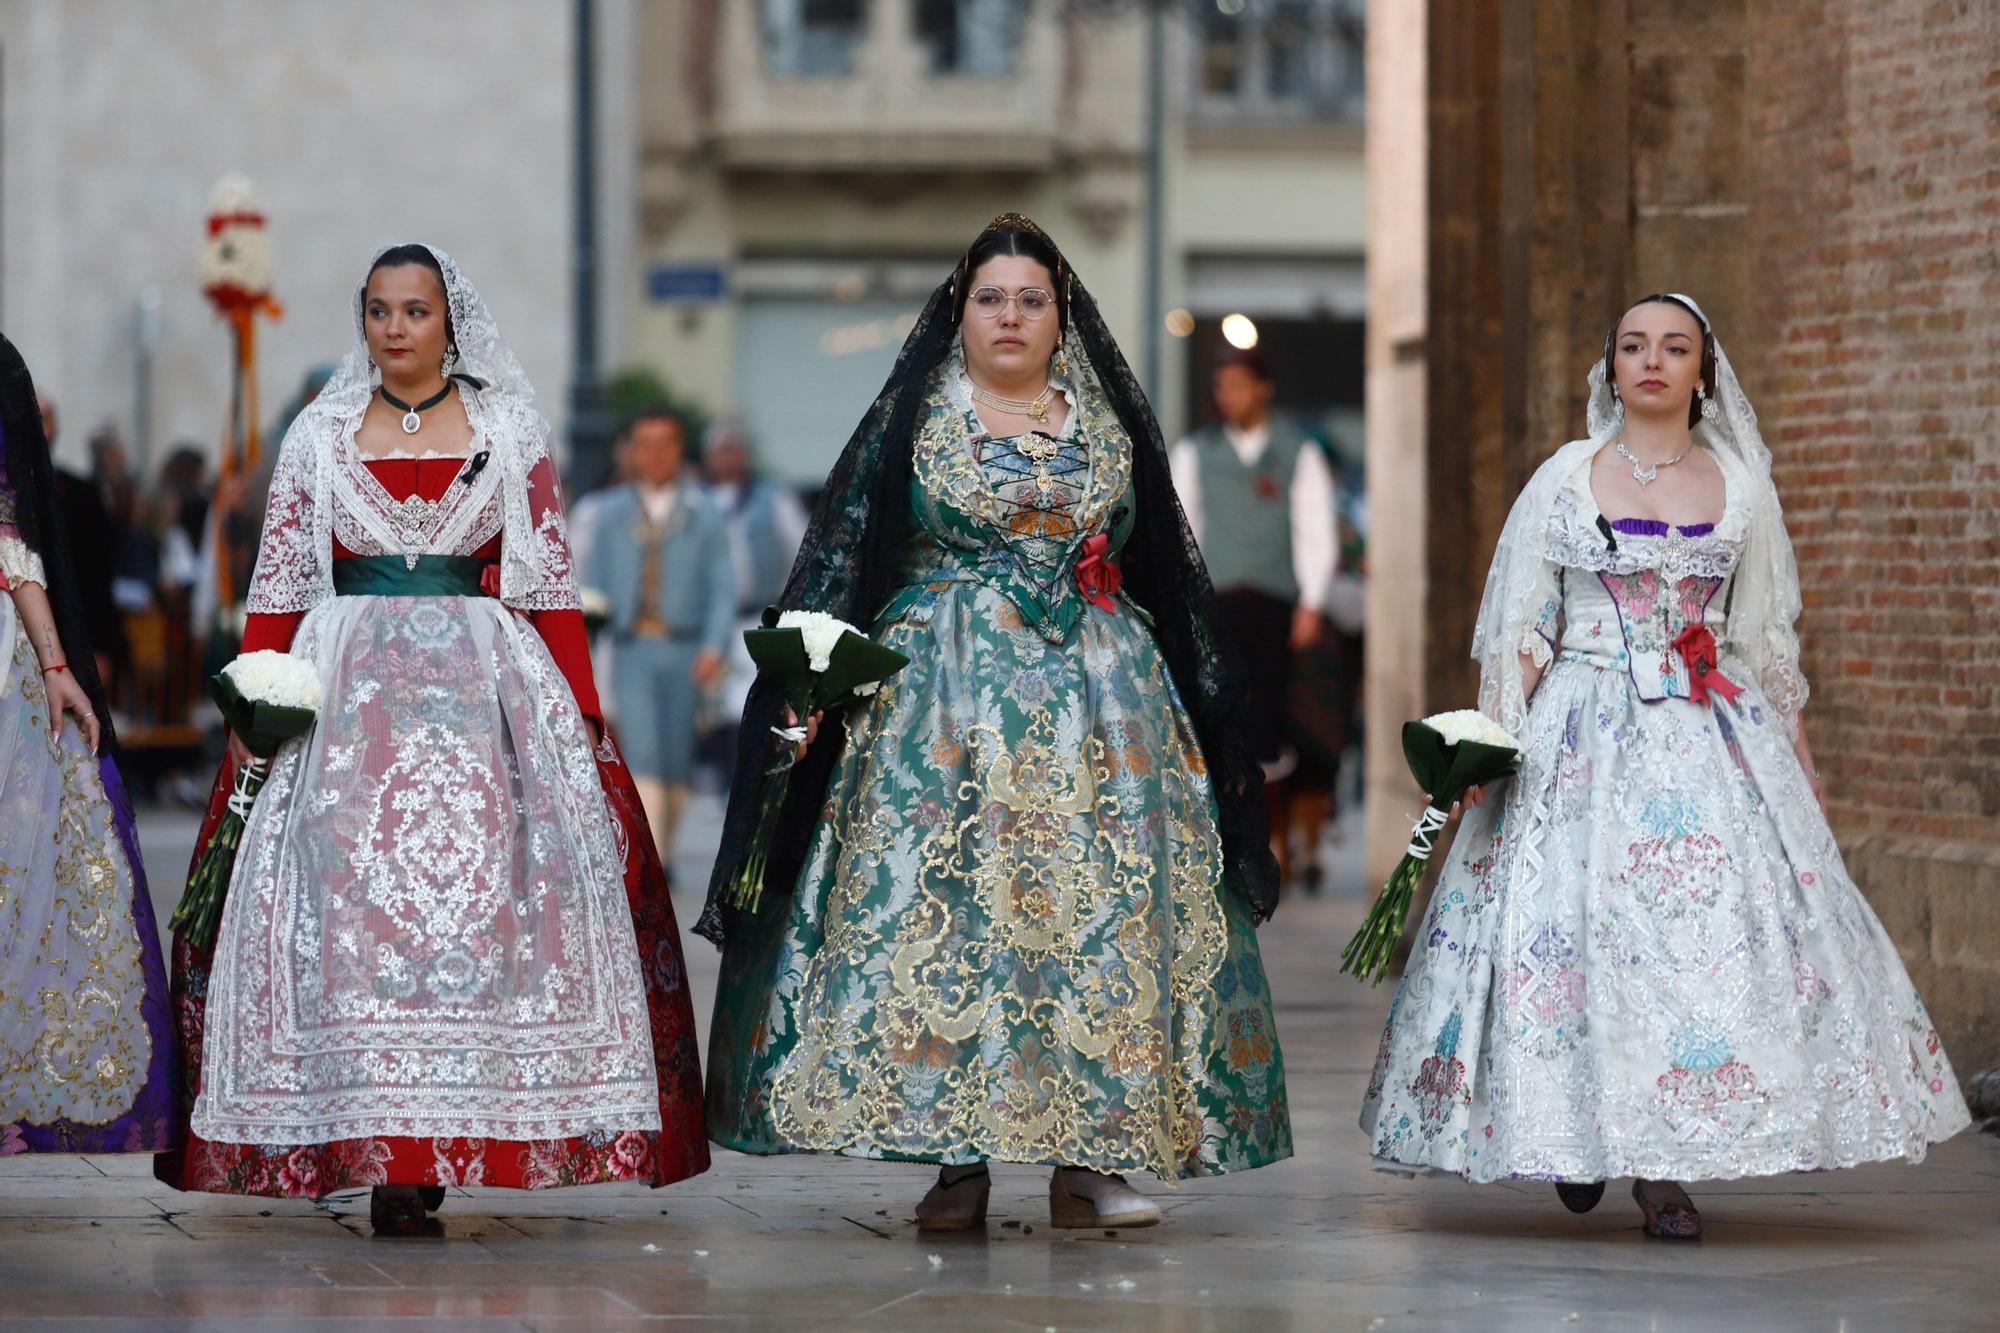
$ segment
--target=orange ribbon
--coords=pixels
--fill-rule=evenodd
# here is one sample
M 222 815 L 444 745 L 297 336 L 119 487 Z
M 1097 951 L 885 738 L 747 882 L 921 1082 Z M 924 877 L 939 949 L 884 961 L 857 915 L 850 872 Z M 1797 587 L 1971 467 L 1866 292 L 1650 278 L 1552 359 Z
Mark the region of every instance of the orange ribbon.
M 1111 538 L 1105 533 L 1099 533 L 1087 538 L 1082 547 L 1083 555 L 1076 564 L 1075 575 L 1079 590 L 1087 601 L 1105 611 L 1115 614 L 1118 609 L 1113 598 L 1122 585 L 1122 570 L 1107 556 Z
M 1721 696 L 1724 701 L 1732 703 L 1744 687 L 1730 681 L 1718 671 L 1717 643 L 1710 628 L 1701 624 L 1690 624 L 1677 636 L 1672 645 L 1680 654 L 1688 668 L 1690 686 L 1689 697 L 1693 702 L 1713 706 L 1711 693 Z

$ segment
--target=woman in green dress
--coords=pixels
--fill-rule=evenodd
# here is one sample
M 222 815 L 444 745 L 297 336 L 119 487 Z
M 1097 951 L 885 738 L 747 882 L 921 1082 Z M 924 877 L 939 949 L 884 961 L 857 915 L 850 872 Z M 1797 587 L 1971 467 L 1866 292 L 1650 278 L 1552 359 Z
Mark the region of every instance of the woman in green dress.
M 1160 1213 L 1121 1173 L 1149 1170 L 1168 1182 L 1260 1166 L 1291 1154 L 1283 1068 L 1254 928 L 1276 901 L 1258 768 L 1231 724 L 1237 701 L 1210 630 L 1213 594 L 1174 494 L 1156 421 L 1093 303 L 1051 240 L 1028 218 L 1009 213 L 991 223 L 932 297 L 884 389 L 831 474 L 782 604 L 851 620 L 911 659 L 903 672 L 815 733 L 792 776 L 760 903 L 746 910 L 728 892 L 752 840 L 772 751 L 744 746 L 703 931 L 725 949 L 709 1052 L 708 1123 L 716 1141 L 750 1153 L 818 1151 L 940 1165 L 916 1218 L 928 1230 L 982 1225 L 993 1160 L 1049 1165 L 1055 1226 L 1149 1226 Z M 787 720 L 775 690 L 760 681 L 747 704 L 742 735 L 760 737 Z

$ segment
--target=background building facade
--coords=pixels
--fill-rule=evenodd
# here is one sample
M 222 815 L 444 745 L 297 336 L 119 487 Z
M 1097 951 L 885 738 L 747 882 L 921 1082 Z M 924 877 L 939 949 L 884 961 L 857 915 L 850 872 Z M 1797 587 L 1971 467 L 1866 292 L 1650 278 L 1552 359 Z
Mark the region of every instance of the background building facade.
M 261 395 L 266 421 L 313 363 L 339 358 L 352 342 L 350 296 L 370 253 L 381 244 L 422 239 L 451 250 L 481 289 L 557 424 L 564 418 L 571 342 L 572 24 L 569 5 L 530 0 L 346 0 L 338 5 L 231 0 L 143 5 L 114 0 L 10 0 L 0 12 L 0 320 L 65 411 L 62 457 L 81 463 L 84 435 L 104 422 L 152 442 L 154 457 L 181 438 L 213 448 L 225 430 L 230 362 L 228 335 L 200 292 L 199 267 L 211 189 L 225 173 L 247 174 L 263 196 L 283 319 L 263 326 Z M 607 255 L 632 254 L 635 93 L 640 74 L 633 0 L 598 0 L 601 243 Z M 613 266 L 602 320 L 608 358 L 624 357 L 630 271 Z M 152 411 L 139 421 L 141 306 L 152 347 Z
M 1371 10 L 1369 415 L 1373 522 L 1400 539 L 1374 547 L 1369 648 L 1371 859 L 1384 870 L 1401 846 L 1413 797 L 1394 742 L 1400 719 L 1470 702 L 1477 678 L 1466 652 L 1488 561 L 1510 502 L 1537 463 L 1582 430 L 1586 369 L 1627 299 L 1656 290 L 1685 290 L 1704 302 L 1759 413 L 1798 558 L 1806 608 L 1800 627 L 1813 697 L 1804 715 L 1848 864 L 1904 954 L 1963 1076 L 2000 1064 L 2000 540 L 2000 304 L 2000 142 L 1992 133 L 1993 71 L 2000 66 L 2000 9 L 1904 0 L 1742 0 L 1676 8 L 1406 0 Z
M 979 227 L 1000 211 L 1027 211 L 1053 233 L 1091 286 L 1135 368 L 1143 366 L 1147 323 L 1148 39 L 1142 7 L 961 0 L 775 0 L 761 4 L 655 0 L 646 7 L 639 192 L 642 287 L 634 334 L 635 356 L 702 409 L 744 416 L 768 463 L 788 481 L 817 483 L 881 383 L 921 303 Z M 1227 313 L 1260 319 L 1279 364 L 1303 367 L 1287 386 L 1289 401 L 1312 413 L 1359 407 L 1362 304 L 1361 14 L 1355 0 L 1252 0 L 1173 7 L 1166 28 L 1161 311 L 1181 333 L 1164 333 L 1158 404 L 1170 435 L 1206 408 L 1199 384 Z

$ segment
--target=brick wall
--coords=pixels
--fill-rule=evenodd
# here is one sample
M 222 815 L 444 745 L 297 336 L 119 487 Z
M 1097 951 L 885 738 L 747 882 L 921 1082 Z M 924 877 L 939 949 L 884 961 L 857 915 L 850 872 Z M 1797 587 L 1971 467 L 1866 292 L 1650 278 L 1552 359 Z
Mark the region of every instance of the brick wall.
M 1757 269 L 1769 284 L 1757 294 L 1760 346 L 1751 367 L 1801 568 L 1807 608 L 1800 628 L 1816 696 L 1809 709 L 1812 739 L 1829 760 L 1829 790 L 1840 829 L 1992 842 L 2000 803 L 2000 449 L 2000 47 L 2000 10 L 1989 4 L 1902 0 L 1754 5 L 1751 48 L 1759 92 L 1748 105 L 1754 161 Z
M 2000 8 L 1973 0 L 1795 0 L 1751 6 L 1750 53 L 1756 91 L 1749 102 L 1754 270 L 1767 277 L 1752 299 L 1759 344 L 1748 365 L 1800 563 L 1805 605 L 1801 634 L 1814 696 L 1806 715 L 1850 868 L 1890 930 L 1941 1028 L 1962 1077 L 2000 1061 L 2000 609 L 2000 181 Z

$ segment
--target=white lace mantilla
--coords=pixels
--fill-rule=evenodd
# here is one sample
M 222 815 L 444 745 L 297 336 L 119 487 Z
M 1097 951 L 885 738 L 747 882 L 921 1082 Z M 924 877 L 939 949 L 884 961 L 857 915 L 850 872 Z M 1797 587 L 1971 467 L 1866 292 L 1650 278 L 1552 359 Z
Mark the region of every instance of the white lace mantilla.
M 471 483 L 456 483 L 441 501 L 397 502 L 376 481 L 352 443 L 379 380 L 360 334 L 361 288 L 355 296 L 356 343 L 325 390 L 299 415 L 285 436 L 274 472 L 263 539 L 247 600 L 251 613 L 307 612 L 332 596 L 332 543 L 335 537 L 360 555 L 470 555 L 499 531 L 502 535 L 500 599 L 509 607 L 530 611 L 579 608 L 549 425 L 534 408 L 528 382 L 479 297 L 450 258 L 434 249 L 445 278 L 461 370 L 483 381 L 484 389 L 460 388 L 475 440 L 468 453 L 489 452 L 489 463 Z

